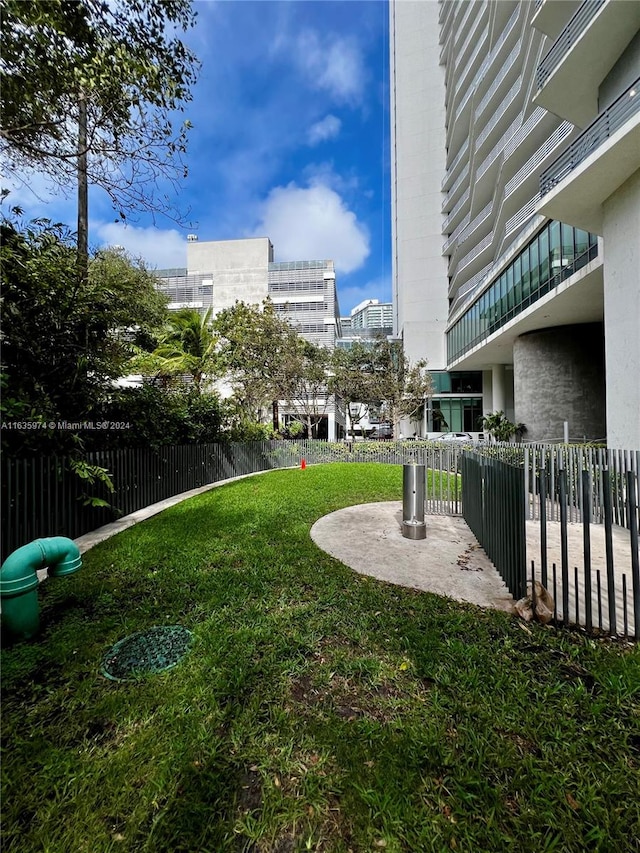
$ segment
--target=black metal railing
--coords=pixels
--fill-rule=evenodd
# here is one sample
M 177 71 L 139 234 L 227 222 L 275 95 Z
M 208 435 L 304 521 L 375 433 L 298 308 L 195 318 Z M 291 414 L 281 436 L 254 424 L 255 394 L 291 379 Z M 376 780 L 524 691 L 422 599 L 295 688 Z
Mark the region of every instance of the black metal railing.
M 542 196 L 548 193 L 558 184 L 568 176 L 573 170 L 629 120 L 629 118 L 640 111 L 640 78 L 638 78 L 615 102 L 602 113 L 597 118 L 540 176 L 540 192 Z
M 526 594 L 526 546 L 524 468 L 480 453 L 465 452 L 462 461 L 462 471 L 463 513 L 465 520 L 493 563 L 514 598 L 519 599 Z
M 498 453 L 522 454 L 522 463 L 525 467 L 526 489 L 528 496 L 528 519 L 538 520 L 544 515 L 552 521 L 560 521 L 560 511 L 558 502 L 560 469 L 566 472 L 566 505 L 569 523 L 580 523 L 588 510 L 593 524 L 605 524 L 605 504 L 609 500 L 614 525 L 629 530 L 629 501 L 631 496 L 626 485 L 629 471 L 637 478 L 640 473 L 640 451 L 631 451 L 581 445 L 551 444 L 523 444 L 519 449 L 506 447 Z M 585 499 L 581 477 L 584 470 L 590 472 L 590 492 Z M 547 495 L 541 494 L 539 473 L 542 469 L 546 474 Z M 632 512 L 636 527 L 640 525 L 637 502 Z M 606 487 L 603 475 L 604 470 L 610 471 Z
M 19 460 L 3 458 L 1 469 L 2 536 L 1 551 L 2 560 L 16 548 L 40 537 L 60 535 L 76 538 L 120 517 L 186 491 L 244 474 L 300 464 L 299 452 L 293 449 L 287 450 L 287 442 L 252 442 L 160 447 L 156 450 L 144 449 L 126 449 L 89 453 L 85 460 L 87 464 L 100 466 L 108 471 L 115 490 L 110 492 L 98 481 L 92 484 L 73 473 L 68 459 L 53 457 Z M 94 506 L 91 501 L 92 497 L 105 501 L 109 506 Z M 274 453 L 273 445 L 278 445 L 278 453 Z
M 562 59 L 582 35 L 590 22 L 604 4 L 606 0 L 585 0 L 578 9 L 556 40 L 537 68 L 536 79 L 538 89 L 542 89 L 548 79 L 560 63 Z
M 633 470 L 627 469 L 621 481 L 625 492 L 626 526 L 628 533 L 629 560 L 621 559 L 621 549 L 614 548 L 615 509 L 615 473 L 607 467 L 580 470 L 578 478 L 578 489 L 581 493 L 581 542 L 577 546 L 575 533 L 579 529 L 570 516 L 572 473 L 566 466 L 556 472 L 553 482 L 546 468 L 538 470 L 536 490 L 539 497 L 540 560 L 531 559 L 531 585 L 538 580 L 553 598 L 553 617 L 556 624 L 580 626 L 590 633 L 595 630 L 638 640 L 640 636 L 640 556 L 638 534 L 638 478 Z M 598 490 L 595 478 L 601 481 L 603 524 L 594 526 L 594 495 Z M 559 509 L 559 522 L 554 520 Z M 596 535 L 600 541 L 596 548 Z
M 427 505 L 431 513 L 456 514 L 461 513 L 460 462 L 463 448 L 438 442 L 330 442 L 315 440 L 273 441 L 161 447 L 157 449 L 130 449 L 88 453 L 85 462 L 108 470 L 115 489 L 111 494 L 99 481 L 91 485 L 73 473 L 68 459 L 53 457 L 17 460 L 4 457 L 0 468 L 2 517 L 0 558 L 4 560 L 13 550 L 37 538 L 54 535 L 64 535 L 74 539 L 118 518 L 178 494 L 234 477 L 273 469 L 300 466 L 303 459 L 310 464 L 339 461 L 402 464 L 413 462 L 424 465 L 433 472 L 427 480 Z M 110 506 L 93 506 L 89 498 L 104 499 Z
M 85 462 L 108 469 L 116 490 L 110 494 L 99 482 L 89 486 L 70 470 L 69 460 L 54 457 L 19 460 L 3 458 L 1 468 L 2 560 L 16 548 L 42 536 L 61 535 L 76 538 L 120 517 L 184 492 L 239 476 L 273 469 L 328 462 L 416 463 L 427 467 L 426 500 L 428 513 L 462 514 L 516 599 L 525 595 L 527 579 L 540 581 L 553 597 L 555 622 L 626 636 L 640 637 L 640 574 L 638 545 L 640 452 L 560 445 L 450 445 L 438 441 L 334 442 L 303 440 L 213 444 L 89 453 Z M 527 525 L 539 526 L 539 542 L 527 553 Z M 87 497 L 104 498 L 110 507 L 93 506 Z M 576 531 L 582 524 L 581 542 L 576 546 Z

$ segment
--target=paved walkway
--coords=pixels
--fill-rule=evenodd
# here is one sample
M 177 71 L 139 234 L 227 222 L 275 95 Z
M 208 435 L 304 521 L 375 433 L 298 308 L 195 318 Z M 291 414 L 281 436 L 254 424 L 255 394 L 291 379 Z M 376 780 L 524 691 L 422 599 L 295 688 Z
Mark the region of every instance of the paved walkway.
M 493 607 L 511 612 L 513 608 L 513 598 L 491 562 L 461 516 L 431 515 L 426 516 L 427 535 L 425 540 L 411 540 L 401 536 L 402 502 L 381 502 L 348 507 L 318 519 L 311 529 L 311 537 L 318 546 L 357 572 L 393 583 L 446 596 L 485 607 Z
M 512 612 L 514 600 L 491 562 L 461 516 L 426 515 L 427 539 L 417 541 L 404 538 L 401 531 L 402 502 L 385 502 L 359 505 L 336 511 L 318 520 L 311 529 L 312 540 L 322 549 L 356 571 L 389 582 L 450 597 L 456 600 Z M 620 633 L 623 625 L 622 574 L 626 574 L 629 630 L 633 631 L 630 539 L 628 531 L 614 527 L 613 536 L 616 584 L 617 628 Z M 604 528 L 600 525 L 591 525 L 593 623 L 598 626 L 596 570 L 600 570 L 603 629 L 608 630 Z M 569 574 L 569 614 L 573 621 L 575 614 L 574 564 L 579 567 L 580 617 L 584 621 L 583 527 L 579 524 L 569 524 L 568 528 Z M 562 615 L 560 528 L 558 523 L 548 522 L 548 541 L 549 588 L 552 593 L 552 562 L 557 564 L 556 603 L 559 619 Z M 527 561 L 535 560 L 537 578 L 540 570 L 539 521 L 527 522 Z

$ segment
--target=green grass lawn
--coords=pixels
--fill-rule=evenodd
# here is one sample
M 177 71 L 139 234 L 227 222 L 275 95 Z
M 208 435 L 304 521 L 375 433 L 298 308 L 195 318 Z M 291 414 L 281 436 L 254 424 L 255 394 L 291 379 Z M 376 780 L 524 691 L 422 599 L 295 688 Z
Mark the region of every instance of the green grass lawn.
M 108 851 L 289 853 L 293 851 L 489 851 L 639 851 L 640 840 L 640 656 L 637 649 L 520 623 L 513 618 L 359 576 L 316 548 L 308 533 L 315 519 L 342 506 L 401 497 L 401 465 L 336 464 L 275 472 L 225 485 L 164 512 L 89 551 L 78 575 L 46 582 L 41 589 L 41 637 L 3 651 L 3 773 L 2 827 L 5 853 L 102 853 Z M 175 669 L 132 683 L 111 682 L 99 674 L 102 656 L 117 641 L 138 630 L 161 624 L 186 626 L 196 634 L 192 650 Z

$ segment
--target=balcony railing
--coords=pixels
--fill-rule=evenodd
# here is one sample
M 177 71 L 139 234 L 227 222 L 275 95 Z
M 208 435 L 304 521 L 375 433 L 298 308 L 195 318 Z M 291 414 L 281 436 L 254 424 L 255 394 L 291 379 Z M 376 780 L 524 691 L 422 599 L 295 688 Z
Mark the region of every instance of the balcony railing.
M 461 36 L 467 23 L 467 20 L 472 10 L 476 11 L 476 16 L 470 27 L 464 42 L 459 49 L 457 45 L 454 41 L 454 49 L 458 57 L 463 57 L 474 35 L 474 33 L 478 23 L 481 19 L 483 14 L 482 8 L 478 14 L 477 10 L 481 7 L 477 4 L 470 3 L 466 14 L 460 26 L 460 34 Z
M 453 317 L 457 312 L 461 304 L 466 305 L 473 300 L 479 283 L 484 281 L 493 264 L 489 263 L 458 289 L 457 293 L 455 288 L 450 286 L 449 291 L 449 298 L 454 299 L 449 312 L 449 317 Z
M 490 87 L 477 106 L 474 113 L 475 119 L 477 120 L 507 75 L 519 56 L 522 48 L 522 39 L 520 39 L 511 52 L 496 75 Z
M 521 125 L 521 116 L 519 115 L 510 126 L 480 165 L 476 173 L 476 182 L 480 179 L 500 154 L 505 151 L 510 141 Z
M 476 140 L 476 150 L 478 150 L 508 110 L 519 91 L 522 85 L 522 78 L 520 75 L 511 88 L 504 97 L 500 105 L 492 117 L 487 123 L 479 135 Z
M 538 67 L 536 77 L 538 89 L 542 89 L 546 82 L 571 48 L 580 38 L 593 18 L 604 4 L 606 0 L 586 0 L 581 5 L 557 39 Z
M 507 39 L 510 35 L 518 19 L 519 13 L 519 8 L 517 7 L 512 14 L 497 42 L 483 61 L 469 86 L 461 103 L 456 109 L 460 111 L 476 87 L 482 80 Z M 460 84 L 466 75 L 468 68 L 475 59 L 477 53 L 481 47 L 487 32 L 485 31 L 477 46 L 475 51 L 464 72 L 457 78 Z
M 553 152 L 553 149 L 559 146 L 564 139 L 573 131 L 574 127 L 571 123 L 565 120 L 556 130 L 534 153 L 514 176 L 510 180 L 505 187 L 505 198 L 507 197 L 528 178 L 533 175 L 538 166 Z
M 462 245 L 481 224 L 487 219 L 491 212 L 494 204 L 493 198 L 468 225 L 463 229 L 459 235 L 458 244 Z
M 524 223 L 528 223 L 535 213 L 535 209 L 540 197 L 538 192 L 532 199 L 531 199 L 513 216 L 506 222 L 505 229 L 505 237 L 507 237 L 513 233 L 516 229 L 521 227 Z
M 544 196 L 563 180 L 582 162 L 606 140 L 628 121 L 630 117 L 640 111 L 640 78 L 637 78 L 631 86 L 584 131 L 540 176 L 540 195 Z
M 470 194 L 470 188 L 468 188 L 459 200 L 454 207 L 448 214 L 442 225 L 443 231 L 445 233 L 447 232 L 448 228 L 464 205 L 468 201 Z
M 444 243 L 442 253 L 446 254 L 449 248 L 457 242 L 459 236 L 462 232 L 470 223 L 470 214 L 467 214 L 466 216 Z
M 468 162 L 454 183 L 442 200 L 442 209 L 446 210 L 450 205 L 457 192 L 468 177 L 469 173 L 469 164 Z
M 538 123 L 547 115 L 547 110 L 538 106 L 530 116 L 525 123 L 520 126 L 516 133 L 512 134 L 509 140 L 504 147 L 505 160 L 510 156 L 527 136 L 529 136 Z
M 492 244 L 495 232 L 491 231 L 466 255 L 461 259 L 451 279 L 452 285 L 456 283 L 462 270 L 469 266 L 474 260 Z
M 456 168 L 469 149 L 469 138 L 467 138 L 447 169 L 445 176 L 442 182 L 442 190 L 444 191 Z

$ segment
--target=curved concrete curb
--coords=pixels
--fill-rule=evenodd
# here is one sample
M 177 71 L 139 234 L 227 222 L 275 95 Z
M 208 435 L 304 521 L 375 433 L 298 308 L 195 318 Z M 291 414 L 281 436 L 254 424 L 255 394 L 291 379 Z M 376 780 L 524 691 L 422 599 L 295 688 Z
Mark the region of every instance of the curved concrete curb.
M 218 487 L 249 477 L 270 473 L 275 470 L 285 470 L 289 468 L 278 468 L 241 475 L 212 483 L 175 495 L 150 505 L 83 535 L 73 540 L 82 554 L 89 550 L 96 545 L 129 528 L 179 503 Z M 40 582 L 48 576 L 46 567 L 37 573 Z

